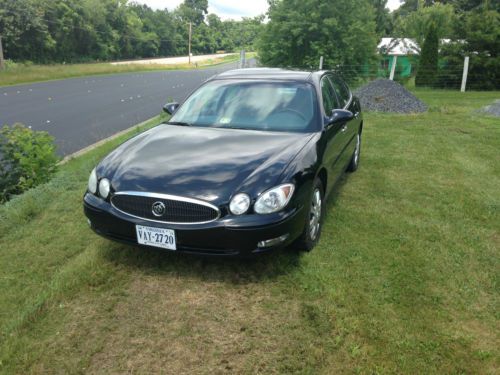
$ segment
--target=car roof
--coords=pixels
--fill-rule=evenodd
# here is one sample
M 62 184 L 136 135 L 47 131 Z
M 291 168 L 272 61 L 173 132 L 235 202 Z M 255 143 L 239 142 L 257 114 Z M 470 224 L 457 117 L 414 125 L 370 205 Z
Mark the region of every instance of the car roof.
M 305 81 L 310 81 L 313 74 L 315 75 L 322 72 L 315 72 L 283 69 L 277 68 L 248 68 L 244 69 L 237 69 L 226 71 L 212 78 L 216 80 L 221 79 L 262 79 L 267 80 L 271 79 L 282 80 Z

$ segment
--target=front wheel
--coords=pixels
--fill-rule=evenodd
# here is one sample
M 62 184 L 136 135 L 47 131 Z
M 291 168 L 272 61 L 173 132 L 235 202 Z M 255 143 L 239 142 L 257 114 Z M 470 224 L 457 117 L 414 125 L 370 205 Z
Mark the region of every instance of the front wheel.
M 298 250 L 307 251 L 311 251 L 318 242 L 321 232 L 324 214 L 324 192 L 321 180 L 317 178 L 314 182 L 311 196 L 308 208 L 308 213 L 307 215 L 303 233 L 296 242 L 295 246 Z
M 349 165 L 347 169 L 348 172 L 354 172 L 358 169 L 359 165 L 360 152 L 361 146 L 361 133 L 359 132 L 356 136 L 356 144 L 354 152 Z

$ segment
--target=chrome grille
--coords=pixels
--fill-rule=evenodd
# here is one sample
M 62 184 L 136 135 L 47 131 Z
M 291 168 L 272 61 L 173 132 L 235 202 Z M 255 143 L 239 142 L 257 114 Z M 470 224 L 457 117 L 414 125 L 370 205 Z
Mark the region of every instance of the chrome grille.
M 132 216 L 152 221 L 170 223 L 203 223 L 213 221 L 219 217 L 220 213 L 217 207 L 203 201 L 189 198 L 170 195 L 138 192 L 118 192 L 113 195 L 111 199 L 111 204 L 118 210 Z M 165 209 L 163 215 L 153 214 L 153 204 L 159 202 L 163 203 Z

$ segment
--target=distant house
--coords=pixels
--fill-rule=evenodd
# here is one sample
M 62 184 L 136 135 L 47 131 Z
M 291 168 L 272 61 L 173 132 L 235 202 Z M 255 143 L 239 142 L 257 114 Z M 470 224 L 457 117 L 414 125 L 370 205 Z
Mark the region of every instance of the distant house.
M 399 77 L 410 77 L 412 73 L 412 69 L 416 62 L 420 52 L 420 48 L 414 39 L 406 38 L 390 38 L 386 37 L 381 39 L 381 40 L 377 47 L 378 53 L 382 56 L 381 65 L 379 71 L 379 75 L 383 76 L 387 76 L 391 70 L 394 56 L 397 56 L 396 70 Z

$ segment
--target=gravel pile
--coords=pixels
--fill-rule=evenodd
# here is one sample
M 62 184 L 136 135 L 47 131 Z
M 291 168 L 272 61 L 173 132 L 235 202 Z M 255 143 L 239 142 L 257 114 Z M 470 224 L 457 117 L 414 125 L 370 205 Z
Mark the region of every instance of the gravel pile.
M 490 105 L 486 106 L 481 109 L 481 112 L 498 117 L 500 117 L 500 98 Z
M 403 113 L 411 113 L 424 112 L 427 110 L 427 106 L 401 85 L 399 83 L 386 79 L 377 79 L 358 89 L 355 93 L 359 98 L 361 102 L 362 109 L 368 111 Z

